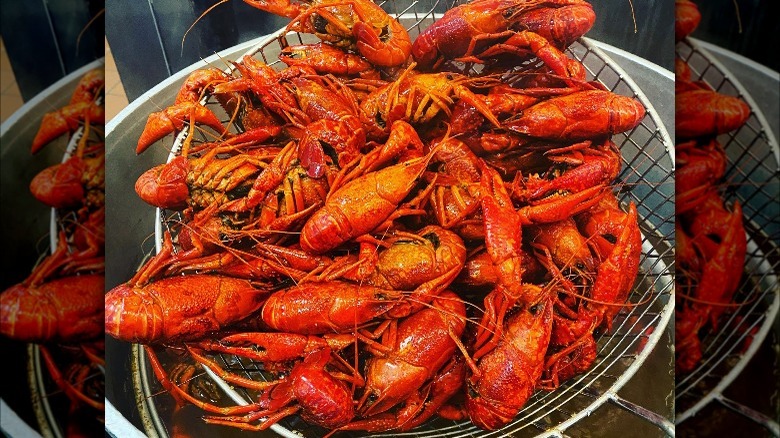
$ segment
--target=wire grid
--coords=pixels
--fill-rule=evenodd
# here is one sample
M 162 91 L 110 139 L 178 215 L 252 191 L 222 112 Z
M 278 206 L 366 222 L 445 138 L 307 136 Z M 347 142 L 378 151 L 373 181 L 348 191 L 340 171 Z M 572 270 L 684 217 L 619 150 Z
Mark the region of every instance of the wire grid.
M 617 186 L 619 200 L 625 209 L 630 201 L 636 204 L 643 240 L 643 249 L 639 275 L 628 301 L 636 306 L 625 308 L 615 317 L 612 332 L 597 336 L 598 357 L 588 373 L 574 377 L 554 391 L 537 391 L 512 423 L 499 430 L 489 432 L 477 428 L 468 421 L 456 422 L 437 418 L 410 432 L 370 436 L 506 436 L 534 436 L 543 433 L 557 435 L 575 420 L 589 414 L 606 401 L 602 394 L 616 392 L 635 371 L 665 329 L 673 304 L 674 221 L 673 146 L 650 102 L 614 63 L 584 37 L 569 48 L 568 54 L 584 63 L 590 80 L 597 80 L 611 91 L 641 100 L 648 110 L 640 124 L 631 131 L 613 136 L 613 140 L 621 150 L 623 166 Z M 288 44 L 318 42 L 313 36 L 280 31 L 249 51 L 254 57 L 279 68 L 285 67 L 278 59 L 279 51 Z M 414 12 L 422 4 L 417 1 L 403 7 L 400 1 L 384 3 L 385 10 L 399 14 L 401 23 L 406 25 L 412 39 L 441 15 L 430 14 L 441 6 L 438 1 L 431 2 L 427 13 Z M 259 364 L 246 359 L 224 354 L 212 356 L 226 369 L 252 379 L 265 380 L 270 377 Z M 321 437 L 326 431 L 320 427 L 312 426 L 293 415 L 278 423 L 300 437 Z M 161 211 L 157 238 L 161 238 L 160 230 L 177 217 Z M 235 388 L 240 396 L 247 402 L 257 399 L 258 392 Z M 362 433 L 342 432 L 338 436 L 367 436 Z M 223 113 L 214 102 L 209 102 L 216 114 Z M 144 400 L 155 403 L 148 393 Z M 201 133 L 201 141 L 211 141 Z
M 702 405 L 700 401 L 720 390 L 736 376 L 753 355 L 746 353 L 749 343 L 759 344 L 764 340 L 754 336 L 759 328 L 772 322 L 777 308 L 778 282 L 777 275 L 780 258 L 778 247 L 780 204 L 777 197 L 780 192 L 780 162 L 776 140 L 753 104 L 751 96 L 746 96 L 734 78 L 707 52 L 689 38 L 677 44 L 677 55 L 691 66 L 693 80 L 703 80 L 719 93 L 739 97 L 751 107 L 751 115 L 740 129 L 719 136 L 718 141 L 723 145 L 728 158 L 728 165 L 722 195 L 727 205 L 739 201 L 742 207 L 748 242 L 745 268 L 740 286 L 732 301 L 743 304 L 732 311 L 726 311 L 720 320 L 718 329 L 710 331 L 701 339 L 703 358 L 699 365 L 688 375 L 678 375 L 675 391 L 679 423 L 697 412 Z

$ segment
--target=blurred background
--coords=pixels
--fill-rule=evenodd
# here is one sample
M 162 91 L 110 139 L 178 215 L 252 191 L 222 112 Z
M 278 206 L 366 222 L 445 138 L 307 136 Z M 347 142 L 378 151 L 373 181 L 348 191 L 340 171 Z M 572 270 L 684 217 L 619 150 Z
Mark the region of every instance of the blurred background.
M 780 15 L 780 3 L 772 0 L 709 0 L 696 2 L 702 15 L 701 23 L 691 36 L 711 43 L 746 57 L 775 71 L 780 70 L 780 51 L 770 48 L 780 46 L 780 34 L 778 30 L 777 20 Z
M 66 139 L 33 157 L 30 151 L 32 137 L 40 124 L 44 113 L 58 108 L 59 96 L 48 98 L 39 94 L 70 74 L 104 56 L 104 2 L 100 0 L 58 0 L 36 1 L 12 0 L 3 2 L 0 17 L 0 119 L 3 123 L 3 138 L 0 150 L 2 169 L 2 239 L 3 243 L 1 291 L 26 278 L 40 258 L 49 252 L 49 228 L 51 209 L 34 199 L 29 191 L 30 180 L 38 171 L 62 160 Z M 3 353 L 4 380 L 0 388 L 0 398 L 29 426 L 38 429 L 38 419 L 35 414 L 33 398 L 28 380 L 28 361 L 27 344 L 0 336 L 0 349 Z M 37 96 L 41 96 L 33 111 L 22 106 Z M 4 430 L 9 417 L 4 410 L 1 420 Z M 9 121 L 14 114 L 22 115 L 21 108 L 28 116 Z

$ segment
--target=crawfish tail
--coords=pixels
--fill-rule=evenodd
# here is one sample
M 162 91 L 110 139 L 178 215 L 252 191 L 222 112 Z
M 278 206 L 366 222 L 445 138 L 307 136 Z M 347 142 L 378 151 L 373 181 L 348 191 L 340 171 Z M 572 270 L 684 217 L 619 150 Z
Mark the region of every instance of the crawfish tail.
M 38 285 L 15 285 L 0 294 L 0 333 L 10 338 L 26 342 L 44 343 L 53 342 L 75 343 L 98 338 L 103 332 L 103 308 L 101 299 L 104 289 L 104 275 L 81 275 L 60 278 L 48 281 Z

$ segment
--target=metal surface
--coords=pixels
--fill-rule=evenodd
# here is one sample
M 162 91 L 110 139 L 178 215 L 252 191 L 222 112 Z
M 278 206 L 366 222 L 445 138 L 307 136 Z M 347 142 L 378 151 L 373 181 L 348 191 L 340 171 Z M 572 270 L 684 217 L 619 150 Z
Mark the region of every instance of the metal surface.
M 780 154 L 775 133 L 767 121 L 776 119 L 767 119 L 756 101 L 725 66 L 713 56 L 696 39 L 688 39 L 678 44 L 677 54 L 691 66 L 694 80 L 703 80 L 720 93 L 740 97 L 751 107 L 751 114 L 746 124 L 737 131 L 722 135 L 718 139 L 725 148 L 729 162 L 723 194 L 727 204 L 738 200 L 743 207 L 748 243 L 746 267 L 740 288 L 733 301 L 741 304 L 722 318 L 718 329 L 708 333 L 702 341 L 703 359 L 696 369 L 686 375 L 678 376 L 675 392 L 679 413 L 675 421 L 679 424 L 693 416 L 715 399 L 733 407 L 735 405 L 723 396 L 723 392 L 740 375 L 764 340 L 776 319 L 780 302 L 780 289 L 777 275 L 780 258 L 777 238 L 780 232 L 778 193 L 780 193 Z M 766 423 L 769 429 L 777 429 L 777 424 Z
M 673 166 L 671 142 L 657 113 L 651 109 L 657 95 L 648 100 L 628 75 L 587 39 L 571 51 L 575 56 L 582 57 L 592 76 L 597 78 L 615 92 L 636 96 L 650 109 L 642 125 L 627 135 L 618 135 L 615 139 L 623 151 L 625 166 L 621 178 L 624 183 L 621 197 L 623 201 L 633 200 L 638 203 L 644 237 L 642 271 L 639 285 L 630 300 L 644 303 L 621 314 L 612 333 L 599 339 L 600 355 L 598 362 L 587 375 L 579 376 L 558 390 L 550 393 L 537 393 L 514 423 L 504 430 L 492 434 L 545 434 L 559 436 L 570 427 L 608 401 L 620 400 L 616 393 L 634 374 L 665 332 L 671 317 L 673 287 L 670 268 L 673 260 L 673 185 L 671 177 Z M 122 125 L 142 125 L 146 113 L 140 112 L 141 103 L 136 107 L 127 109 L 109 124 L 107 130 L 112 139 L 108 144 L 117 145 L 112 133 Z M 469 425 L 437 422 L 426 435 L 487 433 Z M 178 82 L 167 81 L 157 87 L 159 94 L 150 93 L 146 96 L 164 106 L 176 92 Z M 278 52 L 278 42 L 274 37 L 259 44 L 260 57 L 271 63 Z M 156 402 L 152 391 L 141 396 L 142 409 L 148 412 Z M 131 148 L 137 138 L 128 135 L 121 129 L 123 147 Z M 315 427 L 301 432 L 312 435 L 320 433 Z M 150 434 L 167 433 L 159 430 L 148 430 Z M 415 23 L 424 28 L 426 24 L 416 18 Z M 121 282 L 130 276 L 110 281 Z M 665 109 L 674 105 L 667 100 Z M 130 122 L 125 122 L 124 117 L 132 117 Z M 153 427 L 154 420 L 145 425 Z M 168 100 L 160 97 L 167 93 Z M 108 164 L 112 162 L 110 150 Z

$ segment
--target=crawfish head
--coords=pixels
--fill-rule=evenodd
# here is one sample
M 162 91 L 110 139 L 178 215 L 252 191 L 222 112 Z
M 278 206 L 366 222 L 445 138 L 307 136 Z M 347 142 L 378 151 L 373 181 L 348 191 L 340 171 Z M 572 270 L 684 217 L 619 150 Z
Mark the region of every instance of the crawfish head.
M 34 197 L 43 203 L 53 208 L 65 208 L 79 205 L 85 200 L 85 192 L 82 180 L 87 169 L 86 163 L 81 159 L 75 156 L 62 163 L 46 168 L 35 176 L 30 184 L 30 190 Z

